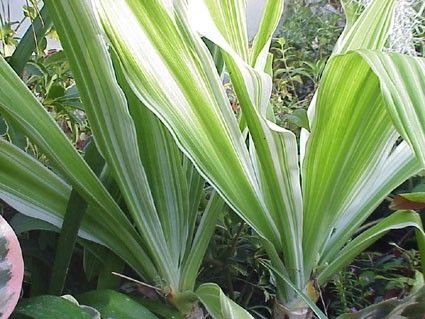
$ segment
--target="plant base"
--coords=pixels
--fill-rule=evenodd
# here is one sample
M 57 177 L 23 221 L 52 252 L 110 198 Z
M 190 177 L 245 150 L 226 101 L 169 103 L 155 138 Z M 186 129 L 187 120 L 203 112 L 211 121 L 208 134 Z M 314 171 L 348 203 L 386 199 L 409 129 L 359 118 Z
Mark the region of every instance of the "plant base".
M 204 318 L 204 314 L 202 309 L 199 305 L 198 303 L 195 303 L 190 314 L 186 315 L 185 319 L 202 319 Z

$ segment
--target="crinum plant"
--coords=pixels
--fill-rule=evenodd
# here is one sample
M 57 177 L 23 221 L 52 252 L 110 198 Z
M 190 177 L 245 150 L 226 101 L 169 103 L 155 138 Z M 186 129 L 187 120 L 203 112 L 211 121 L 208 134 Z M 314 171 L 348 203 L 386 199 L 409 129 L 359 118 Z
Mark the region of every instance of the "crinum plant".
M 251 318 L 247 312 L 231 303 L 216 286 L 206 284 L 194 292 L 196 273 L 214 224 L 214 213 L 193 232 L 193 210 L 179 204 L 193 199 L 180 183 L 188 183 L 186 169 L 181 164 L 182 156 L 171 142 L 172 137 L 181 150 L 230 207 L 249 223 L 259 235 L 270 260 L 267 264 L 274 275 L 277 291 L 275 318 L 309 316 L 308 305 L 317 300 L 319 288 L 360 252 L 390 229 L 414 226 L 423 244 L 423 229 L 418 215 L 409 211 L 397 212 L 352 239 L 355 231 L 389 192 L 424 166 L 424 111 L 423 59 L 385 51 L 394 23 L 398 0 L 374 0 L 360 13 L 356 2 L 346 1 L 347 25 L 326 68 L 317 93 L 309 110 L 311 132 L 303 132 L 299 146 L 294 134 L 276 125 L 269 104 L 271 88 L 269 44 L 283 9 L 283 0 L 267 0 L 258 32 L 251 44 L 247 39 L 245 0 L 45 0 L 70 63 L 93 133 L 96 146 L 106 163 L 99 169 L 90 169 L 44 110 L 3 60 L 0 64 L 0 112 L 12 123 L 21 129 L 49 158 L 57 175 L 3 140 L 0 154 L 5 164 L 1 166 L 0 193 L 2 198 L 23 213 L 47 220 L 60 226 L 66 210 L 71 189 L 89 204 L 79 235 L 108 246 L 146 280 L 159 286 L 172 303 L 188 316 L 201 316 L 191 308 L 198 297 L 215 318 Z M 231 108 L 212 54 L 207 48 L 204 38 L 220 49 L 241 108 L 241 117 L 236 117 Z M 174 156 L 163 154 L 165 141 L 171 144 Z M 219 209 L 220 199 L 214 196 L 210 208 Z M 112 196 L 117 188 L 125 206 Z M 183 191 L 185 200 L 178 199 Z
M 405 54 L 387 51 L 401 11 L 406 9 L 406 2 L 396 0 L 370 1 L 359 11 L 359 2 L 344 1 L 347 24 L 327 65 L 317 93 L 309 110 L 311 132 L 304 132 L 298 149 L 295 135 L 274 124 L 269 105 L 270 85 L 268 46 L 283 9 L 283 1 L 267 1 L 258 32 L 251 44 L 247 39 L 245 1 L 155 1 L 94 1 L 98 17 L 123 66 L 126 78 L 136 96 L 163 122 L 206 179 L 213 185 L 231 207 L 241 215 L 259 234 L 270 259 L 270 266 L 275 274 L 278 294 L 275 317 L 308 315 L 305 294 L 312 300 L 318 300 L 318 286 L 325 284 L 335 272 L 348 263 L 361 251 L 391 229 L 412 226 L 416 227 L 420 244 L 423 244 L 423 229 L 418 215 L 409 211 L 397 212 L 352 239 L 357 229 L 391 190 L 424 167 L 424 113 L 423 59 Z M 220 48 L 242 111 L 242 117 L 236 118 L 232 113 L 211 57 L 200 38 L 204 36 Z

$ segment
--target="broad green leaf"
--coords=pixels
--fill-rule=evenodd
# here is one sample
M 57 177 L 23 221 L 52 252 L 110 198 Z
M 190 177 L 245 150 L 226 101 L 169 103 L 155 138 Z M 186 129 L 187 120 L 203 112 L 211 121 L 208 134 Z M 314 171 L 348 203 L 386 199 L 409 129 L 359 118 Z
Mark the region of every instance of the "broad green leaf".
M 12 229 L 4 219 L 0 215 L 0 279 L 1 277 L 0 286 L 0 319 L 8 319 L 16 305 L 20 296 L 24 273 L 24 266 L 21 249 L 17 238 Z
M 218 285 L 210 283 L 200 286 L 196 291 L 196 293 L 210 315 L 215 319 L 254 319 L 248 312 L 238 305 L 225 295 Z
M 136 319 L 140 318 L 147 319 L 159 319 L 142 305 L 123 294 L 112 290 L 98 290 L 90 292 L 81 295 L 77 298 L 81 304 L 90 306 L 98 310 L 101 314 L 102 318 L 115 319 Z
M 66 89 L 65 92 L 64 96 L 63 96 L 59 98 L 55 99 L 54 104 L 58 103 L 59 105 L 64 106 L 70 107 L 84 111 L 85 110 L 83 105 L 82 104 L 80 99 L 80 95 L 77 88 L 75 84 Z
M 78 305 L 67 299 L 62 297 L 52 296 L 40 296 L 28 299 L 23 299 L 16 308 L 12 318 L 18 319 L 22 318 L 41 319 L 93 319 L 91 313 Z
M 417 192 L 419 193 L 412 193 L 398 194 L 404 198 L 409 199 L 407 200 L 414 201 L 420 203 L 425 203 L 425 193 L 421 192 Z
M 165 305 L 163 302 L 159 301 L 155 301 L 149 300 L 145 298 L 137 298 L 137 302 L 143 305 L 144 306 L 161 319 L 185 319 L 185 316 L 178 312 L 175 308 L 170 305 Z
M 60 233 L 60 228 L 53 225 L 41 219 L 30 217 L 20 213 L 16 213 L 9 222 L 11 226 L 17 235 L 34 230 L 41 230 L 55 232 Z
M 399 194 L 395 196 L 391 203 L 390 208 L 395 210 L 398 209 L 408 209 L 417 210 L 425 208 L 425 193 L 421 192 L 417 192 L 413 193 Z
M 339 252 L 337 257 L 326 264 L 324 269 L 320 270 L 317 279 L 319 284 L 324 284 L 337 272 L 349 264 L 352 260 L 369 246 L 388 232 L 393 229 L 399 229 L 407 227 L 415 227 L 420 232 L 420 236 L 425 237 L 420 217 L 417 213 L 410 211 L 399 211 L 392 214 L 388 217 L 384 219 L 374 226 L 363 232 L 351 241 Z

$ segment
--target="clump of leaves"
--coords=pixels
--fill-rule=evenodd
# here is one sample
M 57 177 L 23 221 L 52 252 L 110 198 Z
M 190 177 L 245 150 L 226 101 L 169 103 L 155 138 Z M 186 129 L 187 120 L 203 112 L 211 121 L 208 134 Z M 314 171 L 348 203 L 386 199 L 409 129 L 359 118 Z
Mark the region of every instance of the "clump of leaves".
M 81 101 L 70 70 L 69 64 L 63 51 L 53 51 L 36 56 L 34 60 L 27 64 L 24 70 L 24 79 L 29 87 L 42 103 L 49 111 L 68 136 L 73 142 L 77 149 L 81 150 L 90 134 L 90 132 Z

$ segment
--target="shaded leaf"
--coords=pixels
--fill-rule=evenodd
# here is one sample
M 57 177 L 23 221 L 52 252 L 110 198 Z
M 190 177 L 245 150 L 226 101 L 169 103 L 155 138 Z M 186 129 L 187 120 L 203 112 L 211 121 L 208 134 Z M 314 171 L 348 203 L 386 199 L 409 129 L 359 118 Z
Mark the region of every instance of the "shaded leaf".
M 23 319 L 27 318 L 36 319 L 93 319 L 92 315 L 75 303 L 65 298 L 54 296 L 41 296 L 23 300 L 18 304 L 12 317 L 12 319 Z
M 84 304 L 92 307 L 98 310 L 101 314 L 102 318 L 115 319 L 159 319 L 143 306 L 129 297 L 121 293 L 111 290 L 99 290 L 81 294 L 78 298 L 81 304 Z
M 209 314 L 215 319 L 253 319 L 253 317 L 245 310 L 225 295 L 218 285 L 210 283 L 204 284 L 199 287 L 196 292 L 199 298 L 206 308 Z

